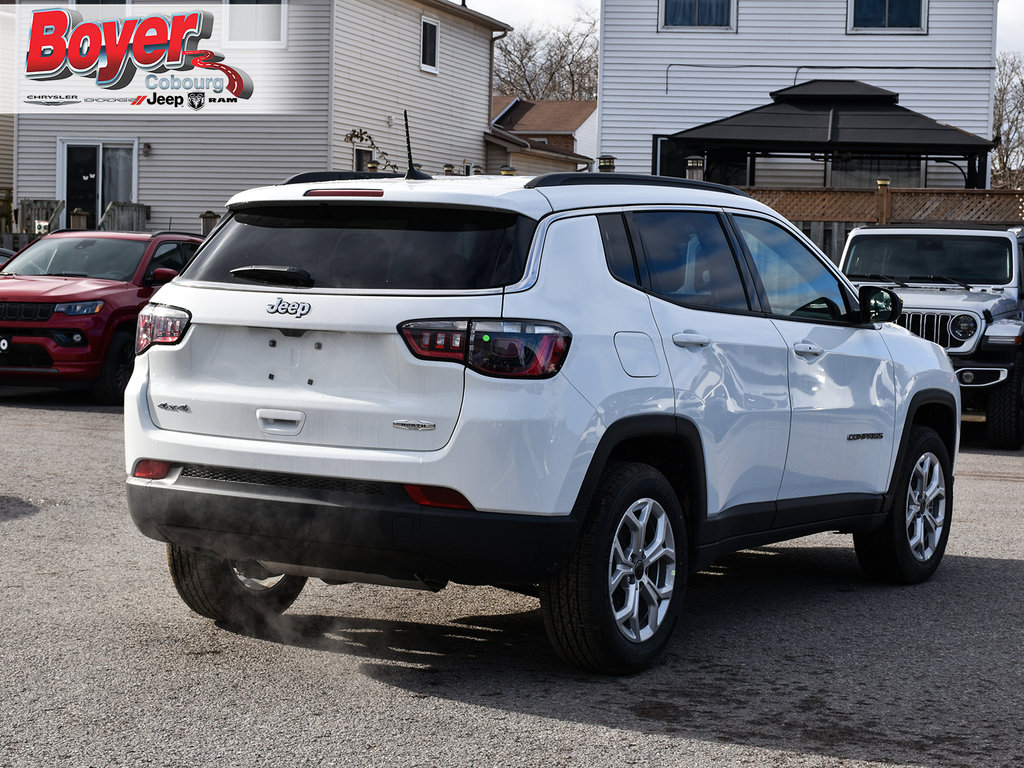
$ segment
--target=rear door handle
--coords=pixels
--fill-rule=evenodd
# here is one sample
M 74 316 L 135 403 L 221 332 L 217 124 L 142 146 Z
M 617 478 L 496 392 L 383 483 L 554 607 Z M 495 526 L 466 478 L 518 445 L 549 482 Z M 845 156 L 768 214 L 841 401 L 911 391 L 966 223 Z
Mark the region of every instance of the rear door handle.
M 673 334 L 672 340 L 675 345 L 682 348 L 695 347 L 706 347 L 711 344 L 711 339 L 708 337 L 693 331 L 686 331 Z
M 821 355 L 824 353 L 824 349 L 818 345 L 806 342 L 795 343 L 793 347 L 795 353 L 800 356 L 805 357 L 816 357 Z

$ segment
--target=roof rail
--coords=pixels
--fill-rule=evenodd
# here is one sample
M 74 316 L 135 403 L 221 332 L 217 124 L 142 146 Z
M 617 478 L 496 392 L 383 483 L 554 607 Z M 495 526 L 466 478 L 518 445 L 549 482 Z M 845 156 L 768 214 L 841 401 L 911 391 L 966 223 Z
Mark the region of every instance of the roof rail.
M 866 223 L 857 228 L 868 229 L 917 229 L 958 230 L 999 232 L 1012 231 L 1021 225 L 979 222 L 975 221 L 963 221 L 953 220 L 931 221 L 924 220 L 916 222 L 903 222 L 884 224 Z
M 160 230 L 151 233 L 151 237 L 167 235 L 172 235 L 185 236 L 203 239 L 204 236 L 196 233 L 177 230 Z
M 560 172 L 544 174 L 533 178 L 525 184 L 525 188 L 537 188 L 563 186 L 590 185 L 642 185 L 697 189 L 727 193 L 745 197 L 750 197 L 747 193 L 733 187 L 710 182 L 673 177 L 626 173 L 587 173 Z
M 391 178 L 399 178 L 401 174 L 389 172 L 349 171 L 313 171 L 301 173 L 291 176 L 280 183 L 284 185 L 302 183 L 313 183 L 331 181 L 360 180 Z

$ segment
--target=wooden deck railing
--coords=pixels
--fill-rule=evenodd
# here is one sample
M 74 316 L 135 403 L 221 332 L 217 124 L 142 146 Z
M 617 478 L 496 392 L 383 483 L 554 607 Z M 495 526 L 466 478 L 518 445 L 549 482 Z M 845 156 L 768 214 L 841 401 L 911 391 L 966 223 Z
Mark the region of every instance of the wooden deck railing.
M 834 261 L 838 261 L 848 232 L 857 226 L 868 224 L 919 224 L 960 223 L 987 224 L 1010 227 L 1024 225 L 1024 190 L 986 190 L 935 188 L 893 188 L 880 184 L 877 190 L 835 190 L 815 188 L 743 188 L 749 195 L 773 208 L 800 228 Z

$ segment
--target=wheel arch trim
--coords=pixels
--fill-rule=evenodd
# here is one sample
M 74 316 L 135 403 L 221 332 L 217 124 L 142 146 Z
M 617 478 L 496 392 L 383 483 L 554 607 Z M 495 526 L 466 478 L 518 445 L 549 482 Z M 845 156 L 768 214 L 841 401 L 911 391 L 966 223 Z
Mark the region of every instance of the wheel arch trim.
M 687 419 L 671 414 L 649 414 L 624 418 L 611 424 L 602 436 L 594 452 L 570 515 L 581 523 L 585 518 L 603 474 L 609 462 L 619 460 L 639 461 L 653 466 L 664 474 L 677 493 L 687 521 L 690 547 L 694 546 L 696 535 L 707 510 L 706 474 L 703 444 L 697 425 Z M 650 453 L 659 443 L 663 446 L 667 444 L 678 450 L 684 461 L 672 470 L 671 455 L 657 456 Z M 683 481 L 687 490 L 684 498 L 681 492 Z
M 959 441 L 959 413 L 955 395 L 945 390 L 929 389 L 914 394 L 908 408 L 893 466 L 888 490 L 885 495 L 884 509 L 890 510 L 896 494 L 896 484 L 898 477 L 897 467 L 905 459 L 912 427 L 916 425 L 928 427 L 935 431 L 945 446 L 951 466 L 955 468 L 955 462 Z M 953 478 L 952 472 L 947 482 L 952 488 Z

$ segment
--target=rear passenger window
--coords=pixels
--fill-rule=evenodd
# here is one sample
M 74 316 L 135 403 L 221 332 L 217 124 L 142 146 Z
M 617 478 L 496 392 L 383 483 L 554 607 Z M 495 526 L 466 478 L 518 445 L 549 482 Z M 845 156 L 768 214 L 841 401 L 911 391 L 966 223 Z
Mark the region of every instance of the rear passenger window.
M 838 321 L 844 319 L 848 311 L 842 289 L 838 280 L 810 250 L 793 235 L 773 222 L 748 216 L 734 216 L 735 221 L 754 262 L 769 302 L 771 314 L 778 316 Z
M 639 279 L 631 245 L 627 233 L 624 220 L 621 214 L 616 213 L 597 216 L 609 270 L 616 278 L 632 285 L 639 285 Z
M 654 294 L 684 305 L 744 310 L 749 308 L 746 292 L 734 255 L 719 218 L 715 213 L 690 211 L 645 211 L 632 214 L 643 246 Z

